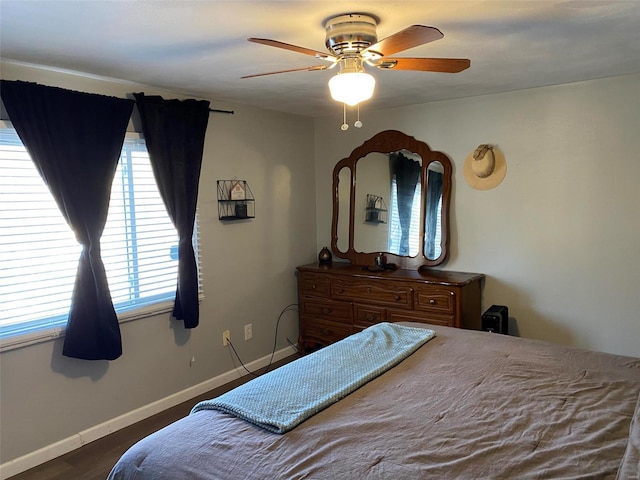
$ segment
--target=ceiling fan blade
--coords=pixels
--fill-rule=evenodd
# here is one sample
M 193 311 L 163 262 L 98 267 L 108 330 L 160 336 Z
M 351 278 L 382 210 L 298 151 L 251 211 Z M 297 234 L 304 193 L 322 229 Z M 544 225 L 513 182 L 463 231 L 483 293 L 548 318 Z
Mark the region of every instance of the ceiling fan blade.
M 412 25 L 390 36 L 385 38 L 370 46 L 363 52 L 372 51 L 377 52 L 385 56 L 393 54 L 402 51 L 440 39 L 444 36 L 441 31 L 434 27 L 419 25 Z
M 240 78 L 243 79 L 264 76 L 277 74 L 294 72 L 301 71 L 311 71 L 324 70 L 330 68 L 330 67 L 323 65 L 316 65 L 307 67 L 291 69 L 278 71 L 268 72 L 243 76 Z
M 385 70 L 403 70 L 426 71 L 449 73 L 458 73 L 470 67 L 470 59 L 434 58 L 388 58 L 386 57 L 374 65 L 378 68 Z
M 327 53 L 314 50 L 278 41 L 274 40 L 258 38 L 248 38 L 248 41 L 269 46 L 280 48 L 287 50 L 312 56 L 324 60 L 335 62 L 337 58 Z

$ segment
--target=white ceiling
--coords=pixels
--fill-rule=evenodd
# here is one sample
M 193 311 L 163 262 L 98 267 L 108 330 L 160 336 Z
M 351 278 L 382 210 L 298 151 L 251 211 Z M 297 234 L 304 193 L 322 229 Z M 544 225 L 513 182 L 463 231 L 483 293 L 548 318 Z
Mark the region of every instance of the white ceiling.
M 273 39 L 325 52 L 323 20 L 339 13 L 366 12 L 381 18 L 377 36 L 381 39 L 413 24 L 435 26 L 445 34 L 441 40 L 405 51 L 394 56 L 470 58 L 472 67 L 458 74 L 374 70 L 377 81 L 375 97 L 362 108 L 382 108 L 557 84 L 640 72 L 640 0 L 604 1 L 593 0 L 475 1 L 438 0 L 432 1 L 202 1 L 180 0 L 0 0 L 0 54 L 4 60 L 34 64 L 142 83 L 212 100 L 214 104 L 232 102 L 309 116 L 333 115 L 339 107 L 328 95 L 327 82 L 334 70 L 290 73 L 240 80 L 242 75 L 323 64 L 312 57 L 245 41 L 252 36 Z

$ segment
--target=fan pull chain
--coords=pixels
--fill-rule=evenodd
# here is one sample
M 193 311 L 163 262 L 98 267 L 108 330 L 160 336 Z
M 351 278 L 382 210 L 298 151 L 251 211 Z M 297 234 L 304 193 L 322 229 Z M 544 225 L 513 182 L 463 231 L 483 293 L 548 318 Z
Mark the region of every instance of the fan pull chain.
M 349 127 L 346 120 L 346 104 L 343 104 L 343 124 L 341 125 L 341 129 L 342 131 L 346 131 Z
M 357 108 L 357 119 L 354 125 L 357 128 L 361 128 L 363 124 L 360 120 L 360 108 L 358 103 Z
M 341 130 L 344 131 L 348 130 L 349 126 L 347 122 L 347 114 L 346 112 L 347 108 L 347 104 L 343 104 L 343 123 L 341 126 Z M 360 119 L 360 107 L 358 103 L 357 108 L 357 119 L 354 123 L 354 127 L 359 128 L 360 128 L 364 125 Z

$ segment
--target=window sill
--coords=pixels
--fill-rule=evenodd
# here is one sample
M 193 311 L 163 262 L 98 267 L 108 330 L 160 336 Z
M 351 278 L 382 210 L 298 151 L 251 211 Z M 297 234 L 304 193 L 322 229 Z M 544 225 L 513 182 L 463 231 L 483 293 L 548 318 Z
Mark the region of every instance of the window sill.
M 0 353 L 54 340 L 64 336 L 65 334 L 65 327 L 58 326 L 26 334 L 9 337 L 0 339 Z M 118 322 L 121 324 L 166 313 L 170 313 L 173 309 L 174 302 L 164 302 L 153 305 L 140 308 L 118 314 Z M 199 302 L 202 302 L 204 295 L 199 295 Z

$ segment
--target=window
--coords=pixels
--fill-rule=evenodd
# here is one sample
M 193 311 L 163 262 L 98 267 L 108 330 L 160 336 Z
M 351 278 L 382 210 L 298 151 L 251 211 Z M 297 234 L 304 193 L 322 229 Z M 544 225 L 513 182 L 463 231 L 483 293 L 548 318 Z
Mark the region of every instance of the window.
M 401 247 L 401 242 L 402 232 L 399 218 L 397 184 L 394 176 L 391 183 L 391 191 L 389 221 L 389 229 L 388 252 L 399 254 Z M 409 239 L 409 256 L 415 257 L 419 252 L 419 246 L 420 236 L 418 232 L 420 225 L 421 195 L 421 184 L 419 181 L 414 192 L 412 207 L 408 241 Z
M 61 330 L 65 326 L 81 249 L 15 131 L 10 128 L 0 128 L 0 338 L 13 337 L 51 336 L 51 329 Z M 144 141 L 136 136 L 127 135 L 113 181 L 108 217 L 101 241 L 101 250 L 114 306 L 120 317 L 135 313 L 147 313 L 171 309 L 177 282 L 177 233 L 167 214 L 156 185 Z M 193 243 L 197 253 L 197 221 Z
M 392 179 L 390 205 L 389 224 L 389 241 L 388 252 L 395 253 L 400 251 L 401 235 L 401 229 L 398 210 L 397 199 L 397 186 L 395 178 Z M 422 199 L 421 192 L 421 185 L 418 181 L 414 195 L 410 222 L 409 241 L 409 256 L 416 256 L 419 252 L 419 235 L 418 231 L 420 223 L 420 211 Z M 441 224 L 442 214 L 442 196 L 440 196 L 436 210 L 436 225 L 433 234 L 434 249 L 433 256 L 434 259 L 440 257 L 442 250 L 441 239 L 442 228 Z M 425 246 L 429 236 L 428 226 L 425 225 Z

